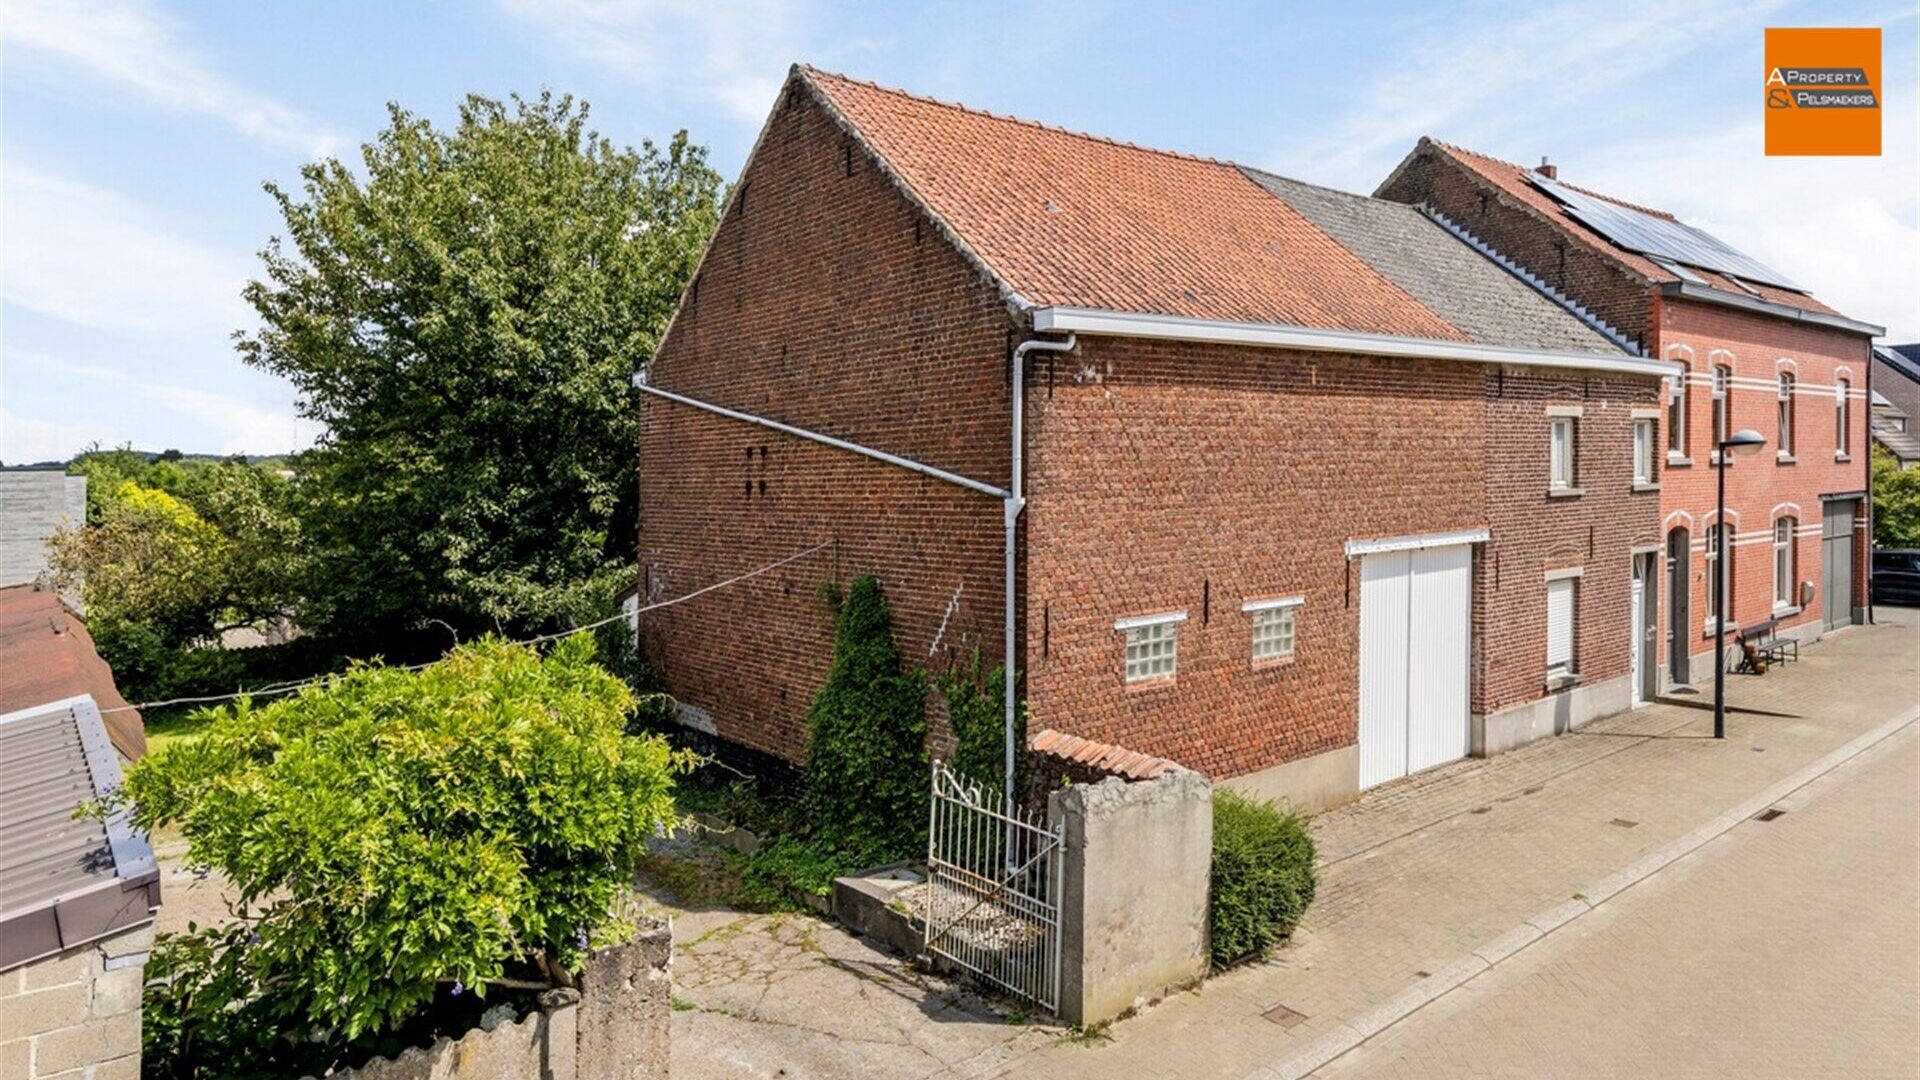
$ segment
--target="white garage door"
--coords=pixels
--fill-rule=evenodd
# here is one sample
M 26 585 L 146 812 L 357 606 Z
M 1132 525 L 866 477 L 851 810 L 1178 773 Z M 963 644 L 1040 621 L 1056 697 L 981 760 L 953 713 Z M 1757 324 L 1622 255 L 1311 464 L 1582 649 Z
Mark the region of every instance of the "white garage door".
M 1471 546 L 1462 544 L 1365 554 L 1361 568 L 1360 747 L 1359 784 L 1363 788 L 1467 756 L 1470 751 L 1469 698 L 1469 653 L 1471 633 Z

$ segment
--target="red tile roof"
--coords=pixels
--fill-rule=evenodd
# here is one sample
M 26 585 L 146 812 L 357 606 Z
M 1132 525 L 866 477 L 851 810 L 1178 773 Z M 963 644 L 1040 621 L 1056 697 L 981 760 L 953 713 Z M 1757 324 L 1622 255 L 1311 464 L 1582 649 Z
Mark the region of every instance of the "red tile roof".
M 0 715 L 82 695 L 90 695 L 100 710 L 114 748 L 129 759 L 139 757 L 145 750 L 144 726 L 139 713 L 129 708 L 115 685 L 111 670 L 95 649 L 83 622 L 53 592 L 31 584 L 0 587 Z
M 1257 186 L 1230 163 L 1150 149 L 961 107 L 801 66 L 795 70 L 862 143 L 1010 291 L 1028 304 L 1281 324 L 1448 340 L 1468 340 L 1467 335 L 1343 247 L 1287 204 Z
M 1043 729 L 1029 737 L 1029 747 L 1031 751 L 1132 781 L 1151 779 L 1170 769 L 1179 767 L 1175 762 L 1109 744 L 1101 743 L 1049 729 Z
M 1649 281 L 1659 283 L 1680 281 L 1679 277 L 1638 253 L 1620 247 L 1567 213 L 1566 208 L 1528 181 L 1529 168 L 1426 137 L 1421 143 L 1439 150 L 1510 197 L 1539 213 L 1568 233 Z M 1763 300 L 1829 315 L 1840 314 L 1808 294 L 1756 282 L 1745 282 Z M 1670 220 L 1678 220 L 1672 214 L 1558 180 L 1564 186 L 1628 208 Z M 1715 289 L 1735 295 L 1748 295 L 1747 290 L 1726 276 L 1705 268 L 1688 268 Z

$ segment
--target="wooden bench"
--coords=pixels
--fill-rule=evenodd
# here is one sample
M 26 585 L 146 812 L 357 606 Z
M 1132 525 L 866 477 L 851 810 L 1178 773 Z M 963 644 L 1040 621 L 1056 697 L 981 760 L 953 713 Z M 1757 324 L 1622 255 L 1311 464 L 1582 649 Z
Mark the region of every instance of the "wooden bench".
M 1737 631 L 1735 647 L 1738 654 L 1735 671 L 1762 675 L 1772 665 L 1797 660 L 1797 640 L 1779 638 L 1776 634 L 1778 619 L 1770 618 L 1761 622 L 1742 627 Z

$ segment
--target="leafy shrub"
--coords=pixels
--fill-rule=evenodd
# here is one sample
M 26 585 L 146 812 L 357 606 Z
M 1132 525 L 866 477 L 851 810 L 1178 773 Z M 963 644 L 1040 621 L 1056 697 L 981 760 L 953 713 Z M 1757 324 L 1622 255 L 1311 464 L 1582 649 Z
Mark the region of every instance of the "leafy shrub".
M 618 938 L 623 929 L 610 914 L 650 836 L 673 823 L 672 779 L 692 762 L 657 738 L 623 734 L 633 695 L 595 663 L 591 637 L 580 634 L 558 642 L 549 656 L 491 639 L 463 646 L 421 672 L 365 665 L 258 709 L 245 699 L 215 711 L 202 735 L 148 755 L 131 767 L 121 793 L 142 829 L 177 827 L 186 839 L 188 862 L 217 868 L 233 882 L 243 907 L 260 906 L 241 937 L 229 934 L 172 956 L 193 994 L 156 994 L 146 1022 L 177 1046 L 193 1045 L 241 1071 L 248 1049 L 275 1041 L 257 1031 L 235 1032 L 232 1014 L 275 1020 L 310 1041 L 342 1043 L 403 1024 L 449 986 L 477 996 L 514 970 L 567 984 L 588 947 Z
M 889 612 L 878 581 L 870 575 L 856 580 L 837 607 L 835 651 L 829 674 L 808 712 L 811 731 L 806 763 L 804 806 L 810 829 L 807 842 L 826 863 L 875 865 L 918 855 L 925 847 L 928 764 L 925 748 L 924 679 L 917 673 L 904 671 L 891 634 Z
M 1316 883 L 1314 844 L 1302 819 L 1268 801 L 1257 801 L 1230 790 L 1214 790 L 1210 904 L 1211 950 L 1214 963 L 1220 966 L 1267 955 L 1275 944 L 1290 934 L 1313 899 Z
M 1005 667 L 996 666 L 982 678 L 979 651 L 974 650 L 964 665 L 957 663 L 939 676 L 936 684 L 945 699 L 948 719 L 957 741 L 950 765 L 954 772 L 984 786 L 999 790 L 1005 783 Z M 1015 727 L 1015 793 L 1024 792 L 1030 779 L 1025 748 L 1027 710 L 1024 701 L 1016 702 Z

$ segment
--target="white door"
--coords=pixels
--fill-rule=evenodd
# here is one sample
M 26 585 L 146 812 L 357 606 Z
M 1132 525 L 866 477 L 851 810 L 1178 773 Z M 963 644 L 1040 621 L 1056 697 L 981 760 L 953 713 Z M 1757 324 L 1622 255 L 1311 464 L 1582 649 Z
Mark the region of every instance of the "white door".
M 1470 752 L 1469 692 L 1469 654 L 1471 638 L 1471 545 L 1452 545 L 1366 555 L 1362 558 L 1361 617 L 1360 787 L 1370 787 L 1397 777 L 1462 758 Z
M 1631 670 L 1632 704 L 1638 706 L 1645 702 L 1645 685 L 1644 676 L 1648 663 L 1647 649 L 1650 644 L 1648 637 L 1643 633 L 1646 613 L 1646 581 L 1643 567 L 1645 562 L 1641 557 L 1635 556 L 1630 597 Z

